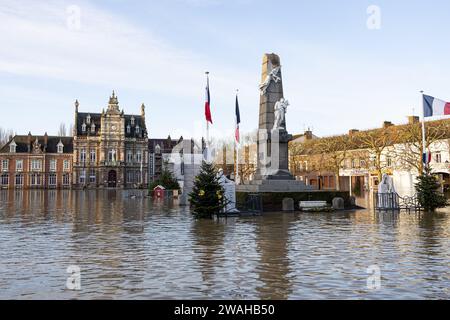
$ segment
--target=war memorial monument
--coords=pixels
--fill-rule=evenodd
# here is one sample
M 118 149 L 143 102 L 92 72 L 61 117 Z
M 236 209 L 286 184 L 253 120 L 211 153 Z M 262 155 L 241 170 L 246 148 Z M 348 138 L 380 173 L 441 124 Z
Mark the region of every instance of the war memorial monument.
M 257 144 L 257 168 L 254 178 L 249 184 L 236 186 L 237 199 L 238 203 L 242 204 L 248 201 L 249 196 L 260 196 L 264 211 L 279 210 L 285 207 L 282 203 L 288 200 L 296 202 L 302 200 L 326 200 L 330 203 L 335 196 L 349 197 L 340 192 L 320 192 L 315 190 L 313 186 L 308 186 L 302 181 L 296 180 L 289 170 L 289 154 L 288 146 L 293 136 L 287 131 L 286 120 L 286 115 L 289 104 L 288 100 L 284 97 L 281 65 L 279 56 L 273 53 L 264 55 L 262 66 L 262 81 L 259 87 L 260 91 L 259 122 Z

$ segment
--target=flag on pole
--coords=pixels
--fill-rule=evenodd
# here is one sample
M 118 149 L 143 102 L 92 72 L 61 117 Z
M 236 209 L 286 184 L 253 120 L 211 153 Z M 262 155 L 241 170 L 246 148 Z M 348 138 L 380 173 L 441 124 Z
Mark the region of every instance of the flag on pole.
M 210 97 L 209 80 L 209 76 L 207 79 L 206 93 L 205 104 L 205 113 L 206 121 L 212 124 L 213 123 L 212 118 L 210 104 L 211 102 Z
M 432 158 L 432 153 L 428 151 L 429 152 L 423 153 L 423 155 L 422 159 L 424 164 L 427 165 L 431 162 Z
M 450 102 L 446 102 L 442 100 L 435 98 L 431 96 L 423 95 L 423 97 L 424 117 L 442 116 L 446 115 L 450 115 Z
M 235 135 L 236 141 L 239 145 L 240 141 L 240 132 L 239 128 L 240 124 L 240 113 L 239 106 L 238 97 L 236 94 L 236 103 L 235 110 L 236 122 L 236 126 Z

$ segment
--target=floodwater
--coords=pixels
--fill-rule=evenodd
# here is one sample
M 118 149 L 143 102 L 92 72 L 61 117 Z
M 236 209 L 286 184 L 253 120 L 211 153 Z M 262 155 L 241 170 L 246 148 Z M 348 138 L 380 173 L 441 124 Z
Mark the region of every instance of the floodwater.
M 368 210 L 352 212 L 313 214 L 291 213 L 201 221 L 193 219 L 187 208 L 180 207 L 174 202 L 157 202 L 141 197 L 131 199 L 127 192 L 111 191 L 0 191 L 0 299 L 450 299 L 450 210 L 432 214 L 408 214 L 378 213 Z M 81 272 L 72 275 L 66 272 L 69 266 L 77 266 Z M 79 290 L 74 290 L 73 283 L 80 283 Z

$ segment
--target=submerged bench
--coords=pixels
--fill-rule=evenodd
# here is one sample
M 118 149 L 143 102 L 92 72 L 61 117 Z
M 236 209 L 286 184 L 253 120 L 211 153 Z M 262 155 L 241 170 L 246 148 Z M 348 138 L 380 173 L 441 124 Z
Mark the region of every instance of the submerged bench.
M 329 207 L 326 201 L 300 201 L 299 204 L 300 210 L 305 211 L 317 211 L 329 209 Z

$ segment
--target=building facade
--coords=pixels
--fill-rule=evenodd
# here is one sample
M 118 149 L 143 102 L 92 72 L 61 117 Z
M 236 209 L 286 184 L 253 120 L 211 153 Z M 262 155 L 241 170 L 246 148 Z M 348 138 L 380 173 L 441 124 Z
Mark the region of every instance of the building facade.
M 120 109 L 117 97 L 113 91 L 106 110 L 103 109 L 101 113 L 79 112 L 79 102 L 75 101 L 75 119 L 73 147 L 73 187 L 78 188 L 142 188 L 148 185 L 148 136 L 145 118 L 145 107 L 142 103 L 140 115 L 127 115 Z
M 319 190 L 334 189 L 338 188 L 342 191 L 348 191 L 355 196 L 359 196 L 377 191 L 381 173 L 392 176 L 397 193 L 401 196 L 411 196 L 415 194 L 415 184 L 420 171 L 418 163 L 421 163 L 422 145 L 421 127 L 418 117 L 412 116 L 408 118 L 408 123 L 403 125 L 396 125 L 386 121 L 381 128 L 363 131 L 353 129 L 346 135 L 323 138 L 316 138 L 309 148 L 300 147 L 306 141 L 294 141 L 297 145 L 291 145 L 293 151 L 290 160 L 290 169 L 297 179 L 302 180 L 307 184 L 316 186 Z M 428 134 L 427 143 L 427 151 L 432 155 L 429 164 L 432 171 L 439 179 L 443 191 L 450 197 L 450 119 L 429 121 L 426 125 Z M 339 161 L 339 173 L 330 169 L 326 162 L 334 159 Z M 322 142 L 340 138 L 347 143 L 335 144 Z M 329 147 L 329 153 L 325 150 Z
M 174 147 L 182 141 L 183 141 L 183 137 L 177 140 L 173 140 L 169 135 L 167 139 L 148 139 L 148 160 L 149 168 L 148 166 L 149 174 L 149 181 L 150 183 L 158 179 L 161 174 L 165 163 L 171 161 L 171 158 Z
M 72 167 L 73 139 L 69 137 L 43 136 L 34 136 L 30 133 L 27 135 L 15 135 L 0 151 L 0 188 L 7 189 L 50 189 L 71 188 L 72 180 Z

